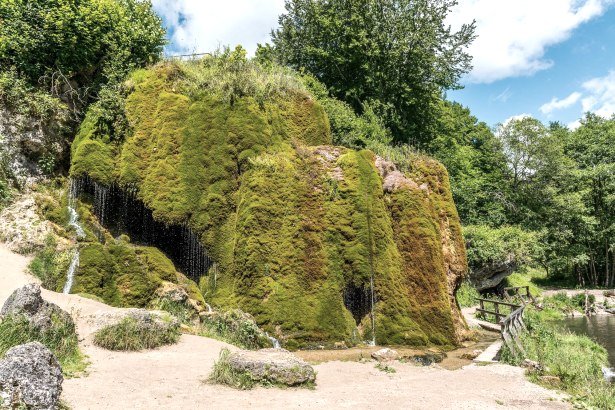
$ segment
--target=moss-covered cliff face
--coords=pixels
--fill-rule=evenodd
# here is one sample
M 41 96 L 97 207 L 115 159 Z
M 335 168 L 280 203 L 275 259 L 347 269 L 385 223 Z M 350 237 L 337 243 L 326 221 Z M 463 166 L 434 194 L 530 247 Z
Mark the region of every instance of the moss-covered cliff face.
M 259 324 L 290 348 L 340 341 L 351 343 L 372 338 L 372 299 L 376 342 L 380 344 L 455 344 L 465 327 L 453 295 L 466 268 L 465 251 L 445 169 L 434 161 L 418 158 L 411 174 L 404 175 L 369 151 L 355 151 L 330 145 L 330 128 L 324 111 L 308 92 L 298 88 L 269 94 L 264 100 L 258 93 L 235 93 L 230 100 L 208 87 L 194 88 L 189 80 L 204 62 L 167 64 L 134 73 L 128 83 L 130 91 L 126 100 L 126 116 L 133 130 L 127 135 L 104 135 L 94 132 L 96 119 L 89 115 L 73 145 L 72 176 L 88 176 L 103 184 L 116 184 L 133 189 L 158 220 L 171 224 L 186 224 L 194 230 L 218 267 L 216 275 L 205 272 L 200 284 L 205 300 L 223 308 L 238 307 L 252 314 Z M 97 255 L 113 254 L 113 249 L 95 251 Z

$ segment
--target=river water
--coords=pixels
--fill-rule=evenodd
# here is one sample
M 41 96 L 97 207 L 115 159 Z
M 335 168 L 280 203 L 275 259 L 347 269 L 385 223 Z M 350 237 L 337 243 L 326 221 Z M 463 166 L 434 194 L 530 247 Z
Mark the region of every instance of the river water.
M 565 319 L 564 324 L 568 329 L 577 334 L 586 335 L 595 340 L 606 348 L 609 354 L 609 360 L 612 367 L 615 367 L 615 315 L 597 315 L 599 316 L 585 317 L 586 316 Z

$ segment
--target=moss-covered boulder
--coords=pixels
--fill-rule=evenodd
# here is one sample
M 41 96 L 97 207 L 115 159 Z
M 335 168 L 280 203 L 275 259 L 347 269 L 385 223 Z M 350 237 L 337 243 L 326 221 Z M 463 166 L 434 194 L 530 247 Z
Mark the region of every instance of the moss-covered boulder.
M 99 182 L 132 189 L 152 212 L 155 219 L 168 224 L 186 224 L 196 233 L 218 267 L 215 273 L 201 278 L 200 288 L 211 304 L 226 308 L 239 308 L 255 316 L 256 322 L 290 349 L 344 341 L 352 343 L 375 338 L 379 344 L 455 344 L 466 328 L 453 296 L 466 269 L 465 250 L 445 168 L 435 161 L 417 157 L 410 172 L 403 173 L 371 152 L 330 146 L 329 122 L 323 110 L 307 91 L 282 75 L 263 97 L 257 81 L 252 88 L 228 79 L 235 91 L 228 99 L 227 86 L 219 86 L 214 77 L 207 77 L 218 56 L 191 63 L 167 63 L 136 72 L 127 83 L 126 118 L 132 129 L 123 136 L 92 132 L 96 112 L 91 112 L 73 146 L 72 176 L 88 176 Z M 76 283 L 77 290 L 92 293 L 91 284 L 106 283 L 105 300 L 127 300 L 136 296 L 132 288 L 149 289 L 157 279 L 147 276 L 133 283 L 129 281 L 138 265 L 139 255 L 131 256 L 133 251 L 95 245 L 85 253 L 99 267 L 120 259 L 123 272 L 82 272 Z M 82 144 L 105 144 L 103 150 L 93 151 Z M 88 166 L 93 152 L 103 166 Z

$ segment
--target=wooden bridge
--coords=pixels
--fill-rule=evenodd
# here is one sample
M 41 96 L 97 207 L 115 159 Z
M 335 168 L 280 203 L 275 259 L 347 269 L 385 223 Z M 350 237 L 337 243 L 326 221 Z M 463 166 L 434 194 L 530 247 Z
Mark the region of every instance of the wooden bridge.
M 515 356 L 519 353 L 524 355 L 525 352 L 519 339 L 520 333 L 528 331 L 523 319 L 524 311 L 527 301 L 535 302 L 535 300 L 531 294 L 528 286 L 524 287 L 506 288 L 505 291 L 510 298 L 517 295 L 522 304 L 517 304 L 498 300 L 477 298 L 480 307 L 475 310 L 485 316 L 493 316 L 500 327 L 500 331 L 503 341 Z M 494 309 L 488 309 L 490 303 Z M 512 290 L 512 295 L 508 292 Z M 525 293 L 521 293 L 524 289 Z

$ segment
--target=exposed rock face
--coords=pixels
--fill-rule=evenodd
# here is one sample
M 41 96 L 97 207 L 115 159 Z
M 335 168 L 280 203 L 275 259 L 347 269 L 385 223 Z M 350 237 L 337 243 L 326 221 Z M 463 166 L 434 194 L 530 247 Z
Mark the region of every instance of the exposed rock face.
M 254 380 L 262 381 L 266 381 L 293 386 L 315 381 L 316 377 L 314 370 L 309 364 L 283 349 L 264 349 L 256 351 L 243 351 L 232 353 L 229 357 L 229 365 L 236 371 L 249 373 Z
M 399 357 L 399 353 L 393 349 L 385 348 L 372 353 L 371 356 L 374 359 L 380 362 L 383 362 L 397 360 Z
M 51 222 L 42 220 L 37 213 L 37 206 L 32 196 L 24 195 L 19 198 L 6 208 L 0 212 L 0 240 L 6 242 L 7 247 L 14 252 L 25 254 L 33 252 L 43 247 L 48 234 L 52 232 Z
M 119 323 L 126 318 L 132 318 L 145 328 L 150 328 L 153 330 L 158 330 L 165 331 L 171 329 L 179 329 L 180 325 L 179 321 L 167 312 L 157 311 L 149 311 L 145 309 L 117 309 L 117 310 L 101 312 L 96 313 L 92 319 L 93 328 L 94 332 L 103 328 L 115 325 Z
M 64 323 L 73 323 L 72 317 L 56 305 L 43 300 L 41 294 L 40 285 L 36 284 L 29 284 L 17 290 L 7 299 L 0 311 L 0 316 L 4 316 L 21 315 L 27 319 L 31 325 L 43 333 L 53 327 L 53 321 L 60 321 Z
M 27 186 L 44 176 L 37 159 L 44 155 L 51 155 L 55 158 L 60 158 L 65 147 L 64 132 L 68 122 L 67 112 L 59 111 L 53 116 L 44 120 L 33 114 L 23 114 L 0 100 L 0 150 L 5 152 L 10 161 L 9 166 L 20 185 Z
M 50 351 L 40 343 L 35 342 L 14 347 L 7 352 L 3 360 L 0 360 L 0 408 L 25 408 L 35 410 L 57 410 L 62 389 L 63 377 L 59 363 Z
M 470 277 L 472 283 L 476 289 L 480 291 L 494 288 L 498 286 L 505 278 L 513 273 L 517 267 L 517 264 L 512 260 L 507 260 L 496 263 L 487 264 L 478 269 L 473 269 Z
M 454 296 L 467 267 L 464 243 L 445 168 L 435 161 L 417 157 L 404 172 L 370 152 L 331 146 L 330 127 L 322 109 L 308 94 L 298 99 L 289 95 L 261 102 L 251 97 L 234 98 L 232 104 L 208 93 L 182 94 L 182 65 L 166 63 L 135 73 L 129 82 L 134 89 L 126 100 L 126 114 L 134 132 L 104 138 L 93 133 L 96 112 L 90 112 L 73 144 L 72 177 L 86 177 L 102 186 L 130 185 L 155 220 L 167 224 L 188 224 L 219 269 L 199 283 L 209 302 L 224 309 L 237 307 L 253 315 L 257 324 L 269 333 L 278 335 L 290 349 L 376 338 L 376 343 L 409 345 L 456 344 L 467 329 Z M 80 268 L 84 273 L 91 264 L 84 256 Z M 120 147 L 105 143 L 118 140 Z

